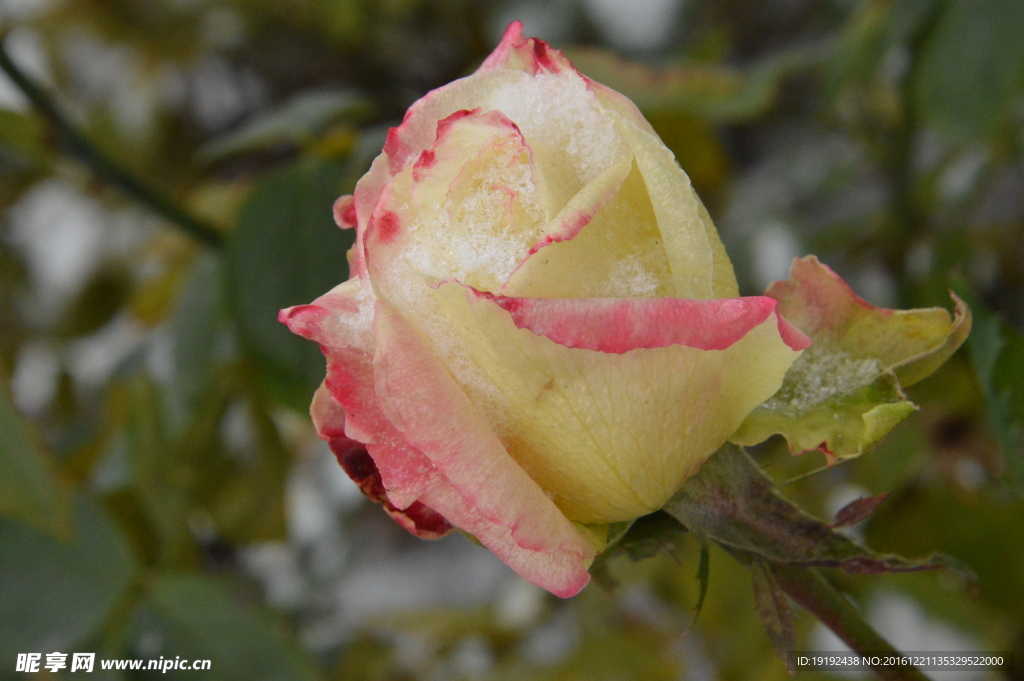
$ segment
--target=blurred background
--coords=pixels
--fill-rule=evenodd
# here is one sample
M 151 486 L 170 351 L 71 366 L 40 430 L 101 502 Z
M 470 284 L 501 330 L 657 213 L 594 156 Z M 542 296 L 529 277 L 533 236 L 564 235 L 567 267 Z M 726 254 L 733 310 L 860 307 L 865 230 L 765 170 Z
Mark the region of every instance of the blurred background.
M 883 634 L 903 650 L 1011 650 L 1024 662 L 1024 110 L 1024 4 L 1016 0 L 536 0 L 0 0 L 2 49 L 29 85 L 0 74 L 0 678 L 13 678 L 18 652 L 96 652 L 100 658 L 209 658 L 213 670 L 176 675 L 202 679 L 352 681 L 786 679 L 757 617 L 747 571 L 723 552 L 712 549 L 708 598 L 692 632 L 699 544 L 683 535 L 672 550 L 638 563 L 617 556 L 602 580 L 565 602 L 519 579 L 488 552 L 456 534 L 438 542 L 416 541 L 360 496 L 311 429 L 306 409 L 325 367 L 317 348 L 275 322 L 278 308 L 308 302 L 346 278 L 350 238 L 331 223 L 331 202 L 351 190 L 409 104 L 429 90 L 475 70 L 513 18 L 567 52 L 582 72 L 633 97 L 679 160 L 711 210 L 747 295 L 786 275 L 791 257 L 816 252 L 872 303 L 894 307 L 947 306 L 950 286 L 971 298 L 976 326 L 967 347 L 909 395 L 922 407 L 882 444 L 854 462 L 783 486 L 786 495 L 825 519 L 858 495 L 893 493 L 858 534 L 877 549 L 916 557 L 941 549 L 969 564 L 980 577 L 976 589 L 951 575 L 832 576 Z M 776 480 L 787 481 L 824 464 L 819 454 L 794 457 L 772 440 L 755 453 Z M 814 620 L 800 616 L 803 649 L 841 649 Z M 147 674 L 96 671 L 95 678 L 135 679 Z

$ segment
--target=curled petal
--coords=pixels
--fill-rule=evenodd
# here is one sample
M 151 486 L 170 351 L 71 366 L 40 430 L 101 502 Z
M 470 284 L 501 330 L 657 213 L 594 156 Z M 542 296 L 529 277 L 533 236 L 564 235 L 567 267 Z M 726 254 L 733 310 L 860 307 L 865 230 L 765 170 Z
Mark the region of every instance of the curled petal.
M 775 282 L 767 288 L 766 295 L 779 301 L 781 311 L 791 322 L 814 339 L 816 344 L 838 349 L 856 359 L 874 358 L 885 369 L 894 370 L 903 386 L 909 386 L 926 377 L 948 359 L 965 340 L 971 328 L 970 309 L 954 293 L 955 317 L 943 308 L 898 310 L 875 307 L 857 295 L 841 277 L 814 256 L 794 259 L 789 280 Z
M 419 501 L 415 501 L 403 509 L 399 509 L 389 500 L 379 471 L 365 444 L 351 439 L 344 434 L 344 412 L 323 383 L 315 394 L 311 409 L 311 415 L 319 436 L 326 441 L 346 474 L 353 480 L 368 499 L 382 505 L 389 516 L 414 535 L 424 539 L 437 539 L 451 532 L 453 527 L 443 516 Z
M 507 28 L 498 46 L 478 68 L 477 73 L 484 73 L 500 70 L 519 70 L 534 75 L 541 73 L 556 73 L 566 71 L 576 72 L 571 63 L 559 50 L 551 48 L 545 41 L 534 38 L 525 38 L 522 33 L 523 25 L 521 21 L 513 21 Z
M 587 566 L 597 551 L 528 476 L 517 467 L 459 389 L 423 345 L 419 335 L 384 303 L 375 305 L 356 278 L 310 304 L 283 311 L 280 317 L 293 331 L 319 343 L 328 359 L 328 377 L 314 404 L 313 415 L 320 435 L 330 442 L 349 473 L 370 494 L 379 494 L 367 461 L 360 458 L 351 441 L 363 442 L 380 476 L 391 516 L 409 530 L 421 536 L 439 535 L 446 529 L 441 519 L 471 534 L 523 577 L 562 597 L 574 595 L 590 581 Z M 375 333 L 369 334 L 365 322 L 368 304 L 374 317 Z
M 351 229 L 357 227 L 357 217 L 355 205 L 355 201 L 353 195 L 343 195 L 336 200 L 333 205 L 333 214 L 335 222 L 341 229 Z
M 942 308 L 899 310 L 877 308 L 862 299 L 833 271 L 811 256 L 793 261 L 790 280 L 774 282 L 765 293 L 778 301 L 780 312 L 813 340 L 813 346 L 791 367 L 778 393 L 750 414 L 730 440 L 741 445 L 754 445 L 777 433 L 786 437 L 794 454 L 813 449 L 821 449 L 830 464 L 841 458 L 857 457 L 917 409 L 905 396 L 901 387 L 919 381 L 934 371 L 964 342 L 971 327 L 970 309 L 954 295 L 955 317 Z
M 769 297 L 755 297 L 703 300 L 668 298 L 582 299 L 513 298 L 501 296 L 489 296 L 501 307 L 510 313 L 516 326 L 546 337 L 563 346 L 620 354 L 639 348 L 658 348 L 679 345 L 705 350 L 726 350 L 775 313 L 777 302 Z M 780 316 L 775 315 L 780 337 L 794 351 L 804 350 L 811 345 L 810 339 Z
M 413 327 L 388 305 L 379 303 L 375 322 L 378 347 L 374 358 L 377 392 L 381 407 L 409 445 L 424 454 L 448 484 L 424 496 L 424 501 L 444 514 L 454 524 L 467 530 L 521 575 L 560 595 L 572 595 L 590 580 L 586 568 L 596 552 L 594 548 L 537 485 L 511 457 L 472 402 L 437 361 Z
M 438 286 L 434 298 L 447 314 L 459 346 L 499 395 L 494 407 L 506 449 L 571 519 L 584 523 L 616 522 L 637 517 L 658 509 L 698 467 L 722 444 L 752 409 L 774 393 L 807 340 L 781 326 L 772 301 L 732 302 L 641 299 L 524 300 L 491 297 L 453 282 Z M 719 334 L 698 327 L 718 315 L 732 325 Z
M 672 153 L 657 137 L 632 121 L 619 117 L 619 128 L 631 148 L 646 186 L 668 258 L 677 297 L 704 299 L 738 296 L 738 287 L 730 261 L 707 212 L 691 185 L 689 178 L 676 162 Z

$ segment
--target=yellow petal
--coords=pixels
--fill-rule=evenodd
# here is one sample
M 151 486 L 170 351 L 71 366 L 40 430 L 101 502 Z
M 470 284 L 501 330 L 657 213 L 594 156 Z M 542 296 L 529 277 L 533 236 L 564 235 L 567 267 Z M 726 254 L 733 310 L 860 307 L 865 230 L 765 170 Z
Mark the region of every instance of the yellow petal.
M 703 350 L 681 345 L 638 349 L 620 354 L 565 347 L 517 326 L 509 314 L 493 302 L 470 295 L 458 284 L 443 284 L 434 295 L 451 320 L 452 339 L 498 395 L 498 400 L 484 396 L 475 384 L 463 383 L 463 387 L 478 405 L 490 405 L 489 417 L 509 453 L 574 522 L 595 523 L 627 520 L 657 510 L 726 439 L 750 411 L 777 390 L 788 367 L 799 354 L 784 343 L 774 313 L 725 350 Z
M 678 297 L 707 299 L 735 296 L 736 286 L 735 275 L 711 221 L 691 185 L 688 177 L 676 162 L 670 150 L 654 135 L 633 122 L 609 113 L 618 119 L 618 127 L 632 150 L 646 187 L 664 244 Z

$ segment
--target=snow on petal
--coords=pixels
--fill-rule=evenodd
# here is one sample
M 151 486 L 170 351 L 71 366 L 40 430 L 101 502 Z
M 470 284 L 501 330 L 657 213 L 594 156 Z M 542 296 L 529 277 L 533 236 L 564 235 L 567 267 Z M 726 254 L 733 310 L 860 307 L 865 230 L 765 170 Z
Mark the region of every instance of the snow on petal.
M 754 445 L 777 433 L 785 436 L 795 454 L 819 448 L 830 462 L 860 455 L 917 408 L 903 395 L 902 386 L 912 384 L 933 372 L 964 342 L 971 327 L 970 309 L 954 295 L 955 317 L 942 308 L 899 310 L 877 308 L 862 299 L 833 271 L 811 256 L 793 261 L 790 279 L 773 283 L 765 294 L 779 301 L 779 310 L 792 324 L 813 339 L 813 346 L 790 368 L 778 393 L 752 412 L 730 439 L 740 445 Z
M 501 294 L 523 297 L 538 296 L 564 298 L 675 295 L 675 289 L 659 228 L 639 170 L 630 156 L 626 155 L 579 191 L 554 221 L 548 225 L 542 237 L 530 250 L 528 256 L 501 287 Z
M 576 72 L 567 58 L 558 50 L 552 48 L 544 41 L 534 38 L 525 38 L 522 33 L 523 25 L 521 21 L 513 21 L 507 28 L 499 44 L 478 69 L 476 73 L 484 73 L 500 70 L 522 71 L 533 75 L 546 72 L 555 73 L 565 71 Z
M 629 120 L 610 114 L 618 118 L 620 130 L 631 148 L 644 181 L 665 247 L 677 295 L 681 297 L 705 299 L 735 295 L 737 288 L 731 264 L 711 223 L 685 172 L 678 166 L 672 153 L 656 136 Z
M 965 340 L 971 328 L 970 311 L 964 303 L 954 295 L 955 317 L 943 308 L 896 310 L 875 307 L 857 295 L 841 277 L 814 256 L 794 259 L 789 280 L 775 282 L 766 289 L 766 295 L 779 301 L 781 311 L 792 323 L 815 340 L 815 344 L 832 352 L 841 351 L 856 360 L 869 358 L 878 362 L 881 368 L 894 370 L 904 386 L 910 385 L 926 377 L 947 359 Z

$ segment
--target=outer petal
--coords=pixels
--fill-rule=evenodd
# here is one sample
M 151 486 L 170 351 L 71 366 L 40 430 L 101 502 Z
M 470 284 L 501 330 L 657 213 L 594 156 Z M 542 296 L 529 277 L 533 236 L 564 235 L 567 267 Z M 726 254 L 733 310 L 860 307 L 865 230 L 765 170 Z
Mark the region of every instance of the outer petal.
M 436 299 L 449 315 L 458 344 L 501 395 L 492 417 L 509 452 L 570 518 L 583 523 L 610 522 L 631 519 L 658 509 L 759 403 L 778 389 L 784 373 L 800 353 L 785 342 L 773 304 L 763 299 L 734 303 L 647 299 L 626 300 L 519 301 L 489 297 L 450 282 L 437 288 Z M 714 318 L 722 321 L 725 328 L 720 335 L 696 328 Z M 799 334 L 787 331 L 786 337 L 799 348 Z M 615 330 L 622 331 L 623 341 L 616 343 Z
M 551 48 L 545 41 L 534 38 L 525 38 L 522 34 L 523 25 L 521 21 L 513 21 L 507 28 L 500 43 L 478 69 L 476 73 L 484 73 L 500 70 L 513 70 L 522 71 L 533 75 L 544 72 L 554 73 L 567 71 L 576 72 L 571 63 L 559 50 Z
M 775 314 L 777 302 L 769 297 L 754 297 L 705 300 L 670 298 L 581 299 L 517 298 L 486 295 L 509 313 L 516 326 L 546 337 L 562 346 L 619 354 L 642 348 L 650 349 L 681 345 L 702 350 L 726 350 L 771 316 L 775 316 L 780 338 L 795 352 L 810 347 L 810 339 L 783 318 Z
M 813 347 L 791 367 L 779 392 L 751 413 L 730 440 L 741 445 L 753 445 L 776 433 L 784 435 L 795 453 L 817 448 L 824 452 L 829 461 L 860 455 L 917 408 L 905 396 L 900 388 L 924 378 L 944 362 L 964 341 L 971 327 L 970 310 L 955 295 L 956 315 L 953 319 L 945 309 L 893 310 L 874 307 L 856 295 L 834 272 L 811 256 L 794 260 L 790 280 L 772 283 L 766 294 L 778 300 L 780 312 L 815 341 Z
M 526 39 L 522 33 L 523 23 L 515 20 L 507 28 L 499 45 L 478 69 L 477 73 L 503 69 L 523 71 L 532 75 L 544 72 L 571 72 L 581 76 L 603 106 L 614 111 L 639 125 L 649 132 L 654 132 L 639 110 L 629 98 L 580 74 L 562 52 L 535 38 Z
M 442 512 L 450 521 L 468 531 L 520 574 L 559 595 L 573 595 L 590 580 L 585 568 L 597 551 L 510 456 L 471 401 L 437 361 L 414 328 L 387 304 L 379 303 L 375 322 L 378 346 L 375 358 L 377 394 L 384 412 L 412 448 L 423 453 L 450 484 L 425 495 L 424 501 Z
M 343 470 L 359 487 L 363 494 L 372 501 L 382 504 L 386 512 L 403 527 L 417 536 L 426 539 L 437 539 L 447 534 L 454 528 L 444 517 L 418 500 L 403 509 L 398 508 L 388 499 L 381 475 L 365 444 L 351 439 L 344 434 L 345 415 L 341 406 L 331 395 L 326 385 L 322 384 L 315 394 L 310 412 L 319 436 L 328 443 Z
M 775 282 L 767 288 L 766 295 L 779 300 L 781 312 L 796 326 L 815 339 L 816 344 L 839 348 L 855 359 L 876 359 L 885 369 L 894 369 L 902 385 L 907 386 L 925 378 L 946 360 L 964 342 L 971 328 L 971 315 L 966 305 L 955 296 L 956 312 L 955 320 L 944 308 L 897 310 L 875 307 L 856 295 L 845 281 L 813 255 L 794 260 L 789 280 Z
M 427 351 L 415 331 L 383 303 L 375 311 L 376 336 L 369 336 L 364 317 L 373 298 L 353 279 L 311 304 L 283 311 L 280 318 L 295 332 L 319 343 L 328 359 L 328 378 L 314 403 L 313 414 L 321 436 L 328 440 L 349 474 L 367 490 L 375 494 L 373 474 L 353 450 L 352 440 L 364 443 L 378 470 L 386 493 L 389 513 L 406 528 L 422 536 L 438 535 L 446 528 L 431 511 L 474 536 L 523 577 L 564 598 L 579 592 L 590 579 L 586 567 L 597 551 L 511 459 L 475 414 L 473 407 Z M 439 423 L 438 412 L 450 416 Z
M 345 412 L 344 435 L 366 445 L 380 472 L 389 500 L 399 509 L 407 508 L 437 482 L 431 464 L 422 454 L 410 448 L 380 411 L 374 389 L 372 362 L 375 343 L 372 337 L 373 298 L 359 279 L 352 279 L 308 305 L 298 306 L 282 311 L 280 318 L 295 333 L 318 343 L 327 358 L 328 375 L 325 384 L 333 399 Z M 330 411 L 322 396 L 314 405 L 318 428 L 329 437 L 337 437 L 338 415 Z

